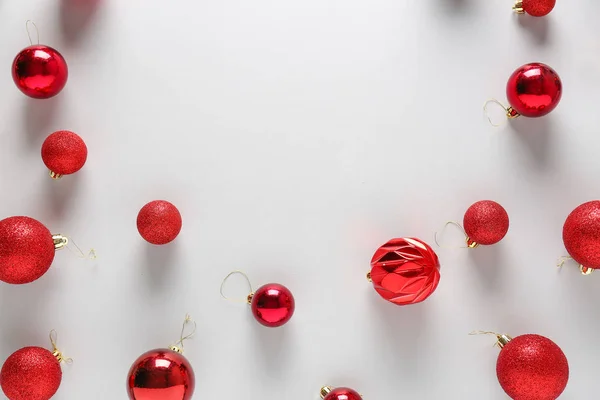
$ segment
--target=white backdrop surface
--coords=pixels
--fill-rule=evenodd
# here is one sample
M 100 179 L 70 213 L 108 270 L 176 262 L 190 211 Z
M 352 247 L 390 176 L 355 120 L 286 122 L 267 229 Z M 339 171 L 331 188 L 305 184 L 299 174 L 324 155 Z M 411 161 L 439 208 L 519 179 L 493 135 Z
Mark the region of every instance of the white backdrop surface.
M 58 0 L 0 0 L 0 148 L 0 216 L 28 215 L 41 220 L 53 232 L 71 235 L 81 247 L 95 247 L 100 258 L 85 262 L 62 250 L 47 275 L 26 286 L 0 285 L 0 360 L 26 345 L 48 346 L 47 332 L 57 329 L 61 350 L 76 361 L 65 372 L 56 400 L 126 399 L 125 382 L 129 366 L 141 353 L 176 341 L 184 314 L 189 313 L 198 321 L 198 334 L 185 347 L 197 377 L 194 399 L 317 400 L 320 385 L 352 386 L 369 399 L 507 399 L 496 380 L 494 338 L 467 336 L 475 328 L 512 334 L 537 333 L 551 338 L 566 352 L 572 372 L 563 400 L 597 398 L 600 348 L 596 345 L 600 276 L 582 277 L 574 265 L 556 270 L 556 259 L 565 253 L 561 235 L 564 219 L 579 203 L 598 198 L 600 99 L 600 3 L 594 0 L 559 1 L 550 17 L 539 19 L 511 14 L 511 0 L 229 0 L 211 1 L 105 0 L 78 13 Z M 506 207 L 512 221 L 508 235 L 500 244 L 471 251 L 438 249 L 443 273 L 438 291 L 423 304 L 399 308 L 379 298 L 365 278 L 374 249 L 392 237 L 415 236 L 433 244 L 433 234 L 448 220 L 461 221 L 467 206 L 480 199 L 494 199 Z M 541 120 L 521 118 L 500 129 L 489 127 L 481 106 L 489 96 L 505 101 L 505 82 L 515 68 L 532 60 L 547 63 L 559 72 L 565 89 L 560 106 Z M 28 18 L 37 22 L 42 42 L 60 50 L 71 67 L 67 88 L 53 100 L 29 100 L 14 87 L 9 69 L 14 56 L 29 43 L 23 25 Z M 226 302 L 218 296 L 221 279 L 234 268 L 246 271 L 256 286 L 269 282 L 285 283 L 296 296 L 296 314 L 285 327 L 271 330 L 257 325 L 246 306 Z M 81 134 L 90 150 L 86 166 L 75 175 L 52 182 L 40 158 L 40 148 L 45 136 L 63 128 Z M 177 205 L 183 216 L 183 231 L 173 244 L 156 248 L 141 240 L 135 225 L 138 209 L 153 199 L 166 199 Z M 460 243 L 460 233 L 448 230 L 445 241 Z M 241 281 L 232 281 L 229 291 L 245 294 Z

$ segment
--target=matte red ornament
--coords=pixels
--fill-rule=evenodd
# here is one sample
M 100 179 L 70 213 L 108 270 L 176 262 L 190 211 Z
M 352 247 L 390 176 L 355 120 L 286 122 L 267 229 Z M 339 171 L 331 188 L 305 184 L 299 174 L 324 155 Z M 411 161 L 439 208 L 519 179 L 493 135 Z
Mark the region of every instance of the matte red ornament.
M 507 112 L 514 117 L 521 115 L 527 117 L 540 117 L 546 115 L 556 108 L 562 96 L 562 83 L 557 73 L 549 66 L 538 62 L 534 62 L 519 67 L 510 77 L 507 83 L 506 92 L 508 101 L 511 106 Z
M 320 395 L 323 400 L 362 400 L 361 395 L 354 390 L 346 387 L 333 388 L 326 386 L 322 388 L 321 387 L 321 391 Z
M 167 201 L 161 200 L 155 200 L 145 205 L 140 211 L 137 218 L 137 227 L 140 234 L 145 240 L 152 244 L 159 245 L 167 244 L 175 239 L 180 232 L 182 225 L 182 219 L 178 210 L 174 205 Z
M 386 300 L 398 305 L 405 305 L 417 303 L 425 300 L 434 292 L 438 285 L 440 278 L 440 265 L 437 255 L 427 243 L 415 238 L 397 238 L 389 241 L 376 251 L 371 261 L 371 271 L 367 276 L 380 296 Z
M 586 272 L 589 269 L 596 269 L 600 268 L 600 201 L 594 200 L 580 205 L 571 212 L 564 223 L 563 230 L 563 240 L 566 250 L 573 259 L 582 266 L 582 272 Z
M 30 46 L 22 50 L 15 58 L 12 67 L 12 73 L 13 79 L 17 87 L 27 96 L 38 99 L 47 99 L 57 95 L 63 89 L 66 84 L 68 76 L 68 69 L 66 61 L 58 51 L 48 46 L 38 44 Z
M 470 206 L 465 213 L 463 220 L 463 225 L 467 238 L 467 245 L 472 248 L 478 245 L 491 245 L 497 243 L 504 238 L 509 228 L 509 218 L 505 209 L 499 203 L 489 200 L 483 200 L 475 203 Z
M 517 0 L 513 8 L 514 11 L 521 14 L 524 13 L 537 17 L 545 16 L 551 12 L 555 6 L 557 0 Z
M 48 136 L 42 145 L 41 154 L 43 162 L 50 171 L 50 177 L 57 179 L 64 175 L 72 174 L 80 170 L 84 165 L 87 159 L 87 148 L 80 136 L 73 132 L 69 131 L 57 131 Z
M 295 300 L 290 290 L 281 284 L 274 283 L 270 283 L 262 286 L 252 294 L 250 295 L 251 299 L 250 303 L 252 312 L 256 320 L 261 324 L 267 327 L 278 327 L 283 325 L 290 320 L 295 310 Z
M 4 393 L 9 400 L 47 400 L 53 397 L 59 388 L 62 377 L 62 372 L 59 361 L 53 353 L 46 349 L 39 347 L 25 347 L 13 353 L 4 363 L 0 372 L 0 384 Z

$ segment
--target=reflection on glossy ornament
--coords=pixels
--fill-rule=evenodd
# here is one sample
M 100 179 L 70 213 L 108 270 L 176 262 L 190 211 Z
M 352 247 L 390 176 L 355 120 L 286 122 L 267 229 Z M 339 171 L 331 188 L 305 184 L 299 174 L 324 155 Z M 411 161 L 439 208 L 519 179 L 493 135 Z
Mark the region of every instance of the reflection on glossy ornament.
M 508 214 L 504 208 L 496 202 L 489 200 L 483 200 L 475 203 L 470 206 L 465 213 L 463 220 L 463 225 L 467 238 L 467 245 L 471 248 L 481 245 L 491 245 L 499 242 L 507 234 L 509 227 L 509 219 Z
M 66 61 L 58 51 L 50 47 L 38 44 L 30 46 L 21 51 L 14 59 L 12 67 L 12 73 L 13 79 L 17 87 L 27 96 L 38 99 L 47 99 L 55 96 L 63 89 L 66 84 L 68 76 L 68 69 Z
M 527 117 L 539 117 L 549 114 L 558 104 L 562 96 L 562 83 L 557 73 L 550 67 L 544 64 L 535 62 L 524 65 L 518 68 L 510 77 L 506 88 L 507 98 L 513 113 Z
M 328 386 L 321 387 L 320 395 L 321 399 L 326 400 L 362 400 L 362 396 L 354 390 L 346 387 L 333 388 Z
M 58 179 L 63 175 L 67 175 L 72 174 L 80 170 L 84 165 L 87 159 L 87 148 L 80 136 L 73 132 L 67 131 L 57 131 L 48 136 L 42 145 L 41 154 L 43 162 L 50 171 L 50 176 L 54 179 Z
M 182 220 L 181 215 L 176 207 L 172 203 L 162 200 L 156 200 L 148 203 L 139 211 L 137 219 L 137 227 L 140 234 L 145 240 L 152 244 L 159 245 L 167 244 L 175 239 L 180 232 L 182 225 Z
M 551 12 L 555 6 L 557 0 L 517 0 L 514 5 L 513 8 L 514 11 L 520 14 L 526 13 L 532 16 L 537 17 L 545 16 Z
M 594 200 L 580 205 L 571 212 L 564 223 L 563 230 L 563 241 L 566 249 L 569 254 L 575 261 L 581 265 L 581 272 L 588 273 L 595 269 L 600 268 L 600 201 Z

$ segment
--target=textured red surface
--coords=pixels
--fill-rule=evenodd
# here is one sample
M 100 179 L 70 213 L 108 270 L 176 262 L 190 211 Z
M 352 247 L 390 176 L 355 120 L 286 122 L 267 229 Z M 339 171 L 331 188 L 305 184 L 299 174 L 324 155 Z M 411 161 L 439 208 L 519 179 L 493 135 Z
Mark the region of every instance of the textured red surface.
M 552 11 L 556 4 L 556 0 L 523 0 L 523 8 L 525 12 L 533 16 L 539 17 L 544 16 L 548 14 Z
M 63 89 L 66 84 L 68 76 L 68 69 L 66 61 L 58 51 L 50 47 L 42 45 L 33 45 L 22 50 L 13 61 L 12 72 L 13 79 L 18 88 L 26 95 L 33 98 L 44 99 L 50 98 L 56 95 Z
M 557 73 L 550 67 L 541 63 L 529 63 L 518 68 L 510 77 L 507 83 L 506 92 L 508 101 L 513 108 L 520 114 L 527 117 L 541 117 L 551 112 L 558 104 L 562 96 L 562 83 Z
M 41 152 L 42 160 L 49 170 L 61 175 L 66 175 L 74 173 L 80 170 L 85 164 L 87 157 L 87 148 L 81 137 L 74 133 L 69 131 L 57 131 L 47 137 L 42 146 Z
M 578 263 L 588 268 L 596 269 L 600 268 L 600 201 L 596 200 L 582 204 L 576 208 L 570 213 L 565 222 L 563 228 L 563 241 L 566 249 L 570 256 Z
M 192 367 L 186 358 L 182 355 L 174 351 L 167 349 L 156 349 L 147 352 L 140 356 L 133 364 L 129 372 L 127 382 L 127 391 L 130 400 L 187 400 L 191 399 L 195 388 L 195 376 Z
M 325 396 L 324 400 L 362 400 L 362 398 L 357 392 L 352 389 L 344 387 L 339 387 L 341 388 L 336 388 L 331 391 L 327 396 Z
M 256 320 L 263 325 L 269 327 L 278 327 L 288 322 L 291 318 L 295 310 L 295 301 L 291 291 L 281 284 L 271 283 L 263 286 L 256 290 L 252 298 L 251 305 L 251 309 Z
M 12 284 L 22 284 L 31 282 L 42 276 L 50 267 L 55 255 L 55 250 L 51 233 L 43 224 L 32 218 L 21 216 L 10 217 L 0 221 L 0 280 Z
M 501 205 L 496 202 L 488 200 L 483 200 L 475 203 L 470 206 L 465 213 L 463 220 L 463 225 L 465 232 L 469 238 L 469 242 L 475 242 L 482 245 L 490 245 L 499 242 L 506 234 L 509 228 L 509 218 L 507 212 Z
M 542 336 L 533 334 L 525 334 L 512 339 L 501 351 L 497 361 L 497 375 L 500 384 L 508 396 L 515 400 L 553 400 L 559 397 L 566 387 L 569 376 L 569 368 L 567 358 L 559 347 L 552 341 Z
M 182 218 L 177 208 L 172 204 L 166 201 L 160 200 L 155 200 L 145 205 L 140 211 L 137 218 L 137 227 L 140 234 L 145 240 L 153 244 L 160 245 L 168 243 L 175 239 L 181 230 L 182 224 Z
M 440 277 L 440 264 L 436 254 L 429 245 L 416 238 L 397 238 L 389 241 L 376 251 L 371 261 L 371 271 L 370 276 L 375 290 L 385 299 L 397 305 L 406 305 L 421 302 L 430 296 L 436 290 Z
M 40 347 L 25 347 L 12 354 L 5 362 L 0 373 L 0 384 L 5 394 L 9 400 L 48 400 L 56 393 L 61 383 L 62 375 L 60 364 L 50 351 Z

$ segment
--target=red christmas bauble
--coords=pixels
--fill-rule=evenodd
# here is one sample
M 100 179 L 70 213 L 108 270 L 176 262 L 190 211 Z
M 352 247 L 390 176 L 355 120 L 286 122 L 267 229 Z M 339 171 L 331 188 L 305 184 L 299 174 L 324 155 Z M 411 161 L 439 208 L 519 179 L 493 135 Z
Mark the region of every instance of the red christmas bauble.
M 162 245 L 173 241 L 178 235 L 182 226 L 182 219 L 178 210 L 174 205 L 167 201 L 161 200 L 155 200 L 145 205 L 140 211 L 137 218 L 137 227 L 140 234 L 144 239 L 150 243 L 157 245 Z
M 87 157 L 87 148 L 84 142 L 79 135 L 69 131 L 57 131 L 48 136 L 42 145 L 41 154 L 43 162 L 51 172 L 53 177 L 57 177 L 74 173 L 80 170 L 85 164 Z
M 58 51 L 50 47 L 42 45 L 32 45 L 22 50 L 15 58 L 12 67 L 12 73 L 13 79 L 18 88 L 26 95 L 33 98 L 42 99 L 50 98 L 56 95 L 63 89 L 66 84 L 68 76 L 68 69 L 66 61 Z
M 526 117 L 541 117 L 551 112 L 558 104 L 562 95 L 562 83 L 557 73 L 550 67 L 541 63 L 529 63 L 518 68 L 510 77 L 507 84 L 506 91 L 508 101 L 513 109 L 519 114 Z
M 563 230 L 563 241 L 566 249 L 570 256 L 578 263 L 587 268 L 597 269 L 600 268 L 600 201 L 594 200 L 580 205 L 571 212 L 564 223 Z
M 251 305 L 252 312 L 256 320 L 263 325 L 267 327 L 278 327 L 283 325 L 290 320 L 295 310 L 295 301 L 291 291 L 281 284 L 271 283 L 263 286 L 256 290 L 252 296 Z
M 509 218 L 507 212 L 501 205 L 496 202 L 488 200 L 483 200 L 475 203 L 470 206 L 465 213 L 463 220 L 463 227 L 468 237 L 467 242 L 470 247 L 474 247 L 478 244 L 485 245 L 495 244 L 504 238 L 509 228 Z
M 0 281 L 12 284 L 22 284 L 29 283 L 38 279 L 48 270 L 52 263 L 55 253 L 55 248 L 51 233 L 43 224 L 36 220 L 25 216 L 8 217 L 0 221 Z
M 362 398 L 357 392 L 350 388 L 343 387 L 339 387 L 331 390 L 324 398 L 323 400 L 362 400 Z
M 195 376 L 192 368 L 188 360 L 181 354 L 169 349 L 155 349 L 142 354 L 133 364 L 129 372 L 127 382 L 127 391 L 130 400 L 187 400 L 191 399 L 195 388 Z
M 428 244 L 416 238 L 397 238 L 389 241 L 376 251 L 371 261 L 371 271 L 369 275 L 375 289 L 384 299 L 398 305 L 414 304 L 425 300 L 434 292 L 438 285 L 440 278 L 440 264 L 436 254 Z
M 497 360 L 497 376 L 500 384 L 508 396 L 515 400 L 556 400 L 564 390 L 567 384 L 569 376 L 569 368 L 567 358 L 560 348 L 552 341 L 542 336 L 533 334 L 526 334 L 514 338 L 503 347 Z
M 13 353 L 4 363 L 0 372 L 0 384 L 4 393 L 9 400 L 48 400 L 56 393 L 59 388 L 62 377 L 62 372 L 59 361 L 51 352 L 46 349 L 39 347 L 25 347 Z
M 523 10 L 530 15 L 537 17 L 545 16 L 551 12 L 555 6 L 557 0 L 522 0 L 522 6 Z

